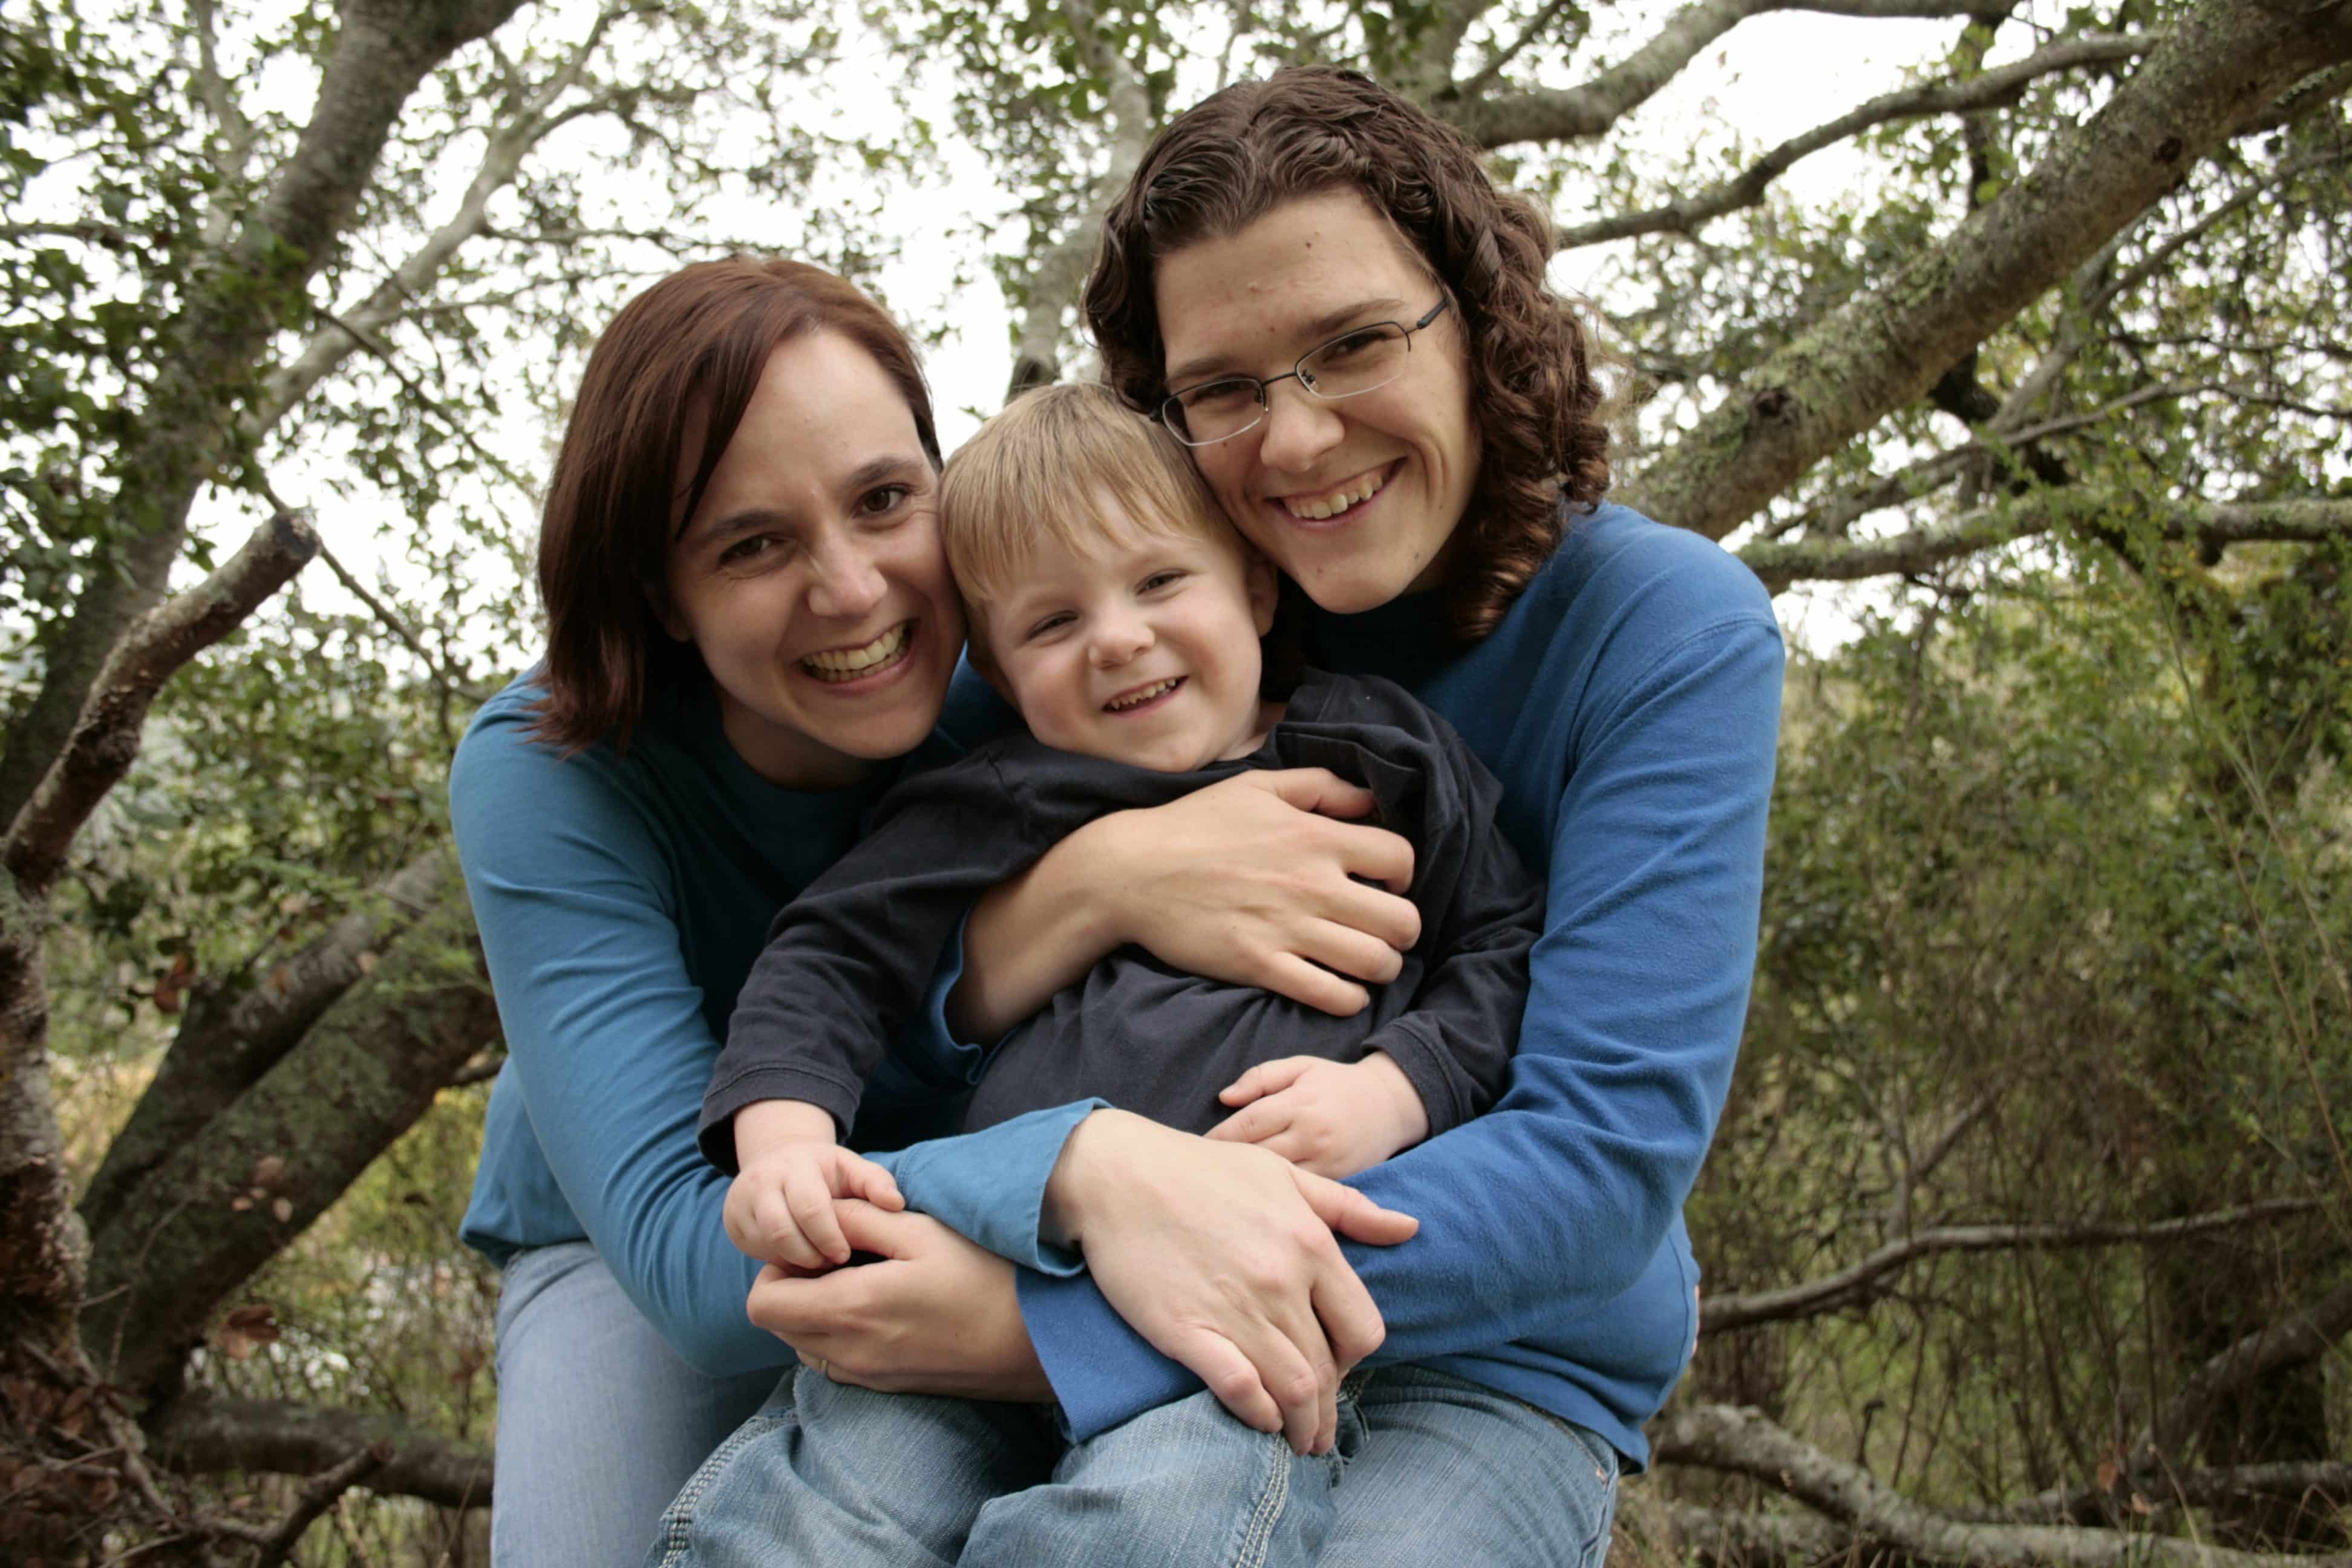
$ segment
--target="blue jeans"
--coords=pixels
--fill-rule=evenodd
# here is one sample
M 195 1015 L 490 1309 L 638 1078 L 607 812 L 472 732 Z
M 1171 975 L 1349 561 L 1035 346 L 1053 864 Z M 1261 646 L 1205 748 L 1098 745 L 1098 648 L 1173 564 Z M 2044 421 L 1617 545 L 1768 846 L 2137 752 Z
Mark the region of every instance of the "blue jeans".
M 699 1470 L 670 1510 L 648 1568 L 1070 1568 L 1244 1565 L 1493 1563 L 1504 1568 L 1597 1564 L 1605 1552 L 1617 1489 L 1616 1457 L 1594 1436 L 1493 1392 L 1428 1369 L 1400 1368 L 1350 1378 L 1334 1455 L 1300 1459 L 1277 1439 L 1243 1427 L 1204 1394 L 1160 1408 L 1075 1448 L 1063 1445 L 1040 1408 L 868 1393 L 802 1373 Z
M 592 1245 L 579 1242 L 528 1250 L 510 1258 L 503 1273 L 496 1325 L 499 1412 L 490 1549 L 494 1568 L 612 1568 L 638 1563 L 665 1508 L 710 1452 L 756 1411 L 777 1383 L 773 1369 L 725 1380 L 705 1376 L 677 1357 L 622 1290 Z

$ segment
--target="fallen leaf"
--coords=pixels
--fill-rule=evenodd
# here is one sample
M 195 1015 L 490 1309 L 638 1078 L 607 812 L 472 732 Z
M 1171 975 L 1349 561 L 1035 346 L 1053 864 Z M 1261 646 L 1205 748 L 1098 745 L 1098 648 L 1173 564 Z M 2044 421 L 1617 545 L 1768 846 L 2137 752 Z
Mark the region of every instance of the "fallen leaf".
M 363 951 L 357 955 L 355 961 L 356 965 L 362 975 L 372 974 L 377 965 L 378 958 L 374 952 Z
M 280 1224 L 290 1223 L 294 1210 L 290 1200 L 281 1196 L 274 1200 L 271 1205 L 271 1212 Z
M 287 1168 L 286 1162 L 281 1156 L 271 1154 L 262 1156 L 256 1161 L 249 1177 L 249 1185 L 265 1191 L 276 1187 L 283 1178 Z

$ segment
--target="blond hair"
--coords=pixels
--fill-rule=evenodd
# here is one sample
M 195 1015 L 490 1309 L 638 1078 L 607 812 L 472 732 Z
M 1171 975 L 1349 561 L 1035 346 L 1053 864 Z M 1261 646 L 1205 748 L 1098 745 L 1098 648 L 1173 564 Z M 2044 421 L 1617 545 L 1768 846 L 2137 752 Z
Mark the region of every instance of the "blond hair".
M 1214 497 L 1178 442 L 1157 424 L 1128 408 L 1107 385 L 1057 383 L 1019 395 L 957 451 L 943 469 L 940 494 L 940 532 L 950 567 L 974 622 L 973 655 L 984 658 L 982 613 L 989 600 L 1003 597 L 1041 550 L 1091 554 L 1103 547 L 1105 505 L 1115 507 L 1143 531 L 1213 538 L 1244 549 Z

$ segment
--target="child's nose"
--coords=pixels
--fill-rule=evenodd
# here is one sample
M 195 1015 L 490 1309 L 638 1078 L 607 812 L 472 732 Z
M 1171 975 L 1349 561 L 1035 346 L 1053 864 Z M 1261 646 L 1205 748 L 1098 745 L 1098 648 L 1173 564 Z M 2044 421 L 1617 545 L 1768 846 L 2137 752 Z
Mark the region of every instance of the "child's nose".
M 1150 646 L 1152 639 L 1149 629 L 1139 619 L 1129 616 L 1107 617 L 1098 624 L 1093 644 L 1095 658 L 1098 665 L 1108 667 L 1127 662 Z

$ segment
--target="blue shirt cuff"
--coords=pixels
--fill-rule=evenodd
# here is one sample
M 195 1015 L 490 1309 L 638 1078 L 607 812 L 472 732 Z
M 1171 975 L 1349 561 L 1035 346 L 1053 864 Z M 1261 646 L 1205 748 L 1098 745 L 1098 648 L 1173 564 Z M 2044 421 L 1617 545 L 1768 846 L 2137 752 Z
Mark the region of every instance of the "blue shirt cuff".
M 1068 1137 L 1086 1116 L 1108 1102 L 1093 1100 L 1028 1113 L 979 1131 L 919 1143 L 895 1153 L 873 1156 L 891 1171 L 910 1207 L 930 1215 L 982 1247 L 1026 1268 L 1062 1278 L 1083 1273 L 1083 1260 L 1075 1250 L 1045 1243 L 1040 1233 L 1044 1192 Z
M 1086 1441 L 1149 1410 L 1201 1391 L 1205 1385 L 1189 1369 L 1163 1355 L 1113 1310 L 1088 1277 L 1055 1278 L 1024 1268 L 1018 1276 L 1018 1293 L 1025 1325 L 1076 1441 Z

